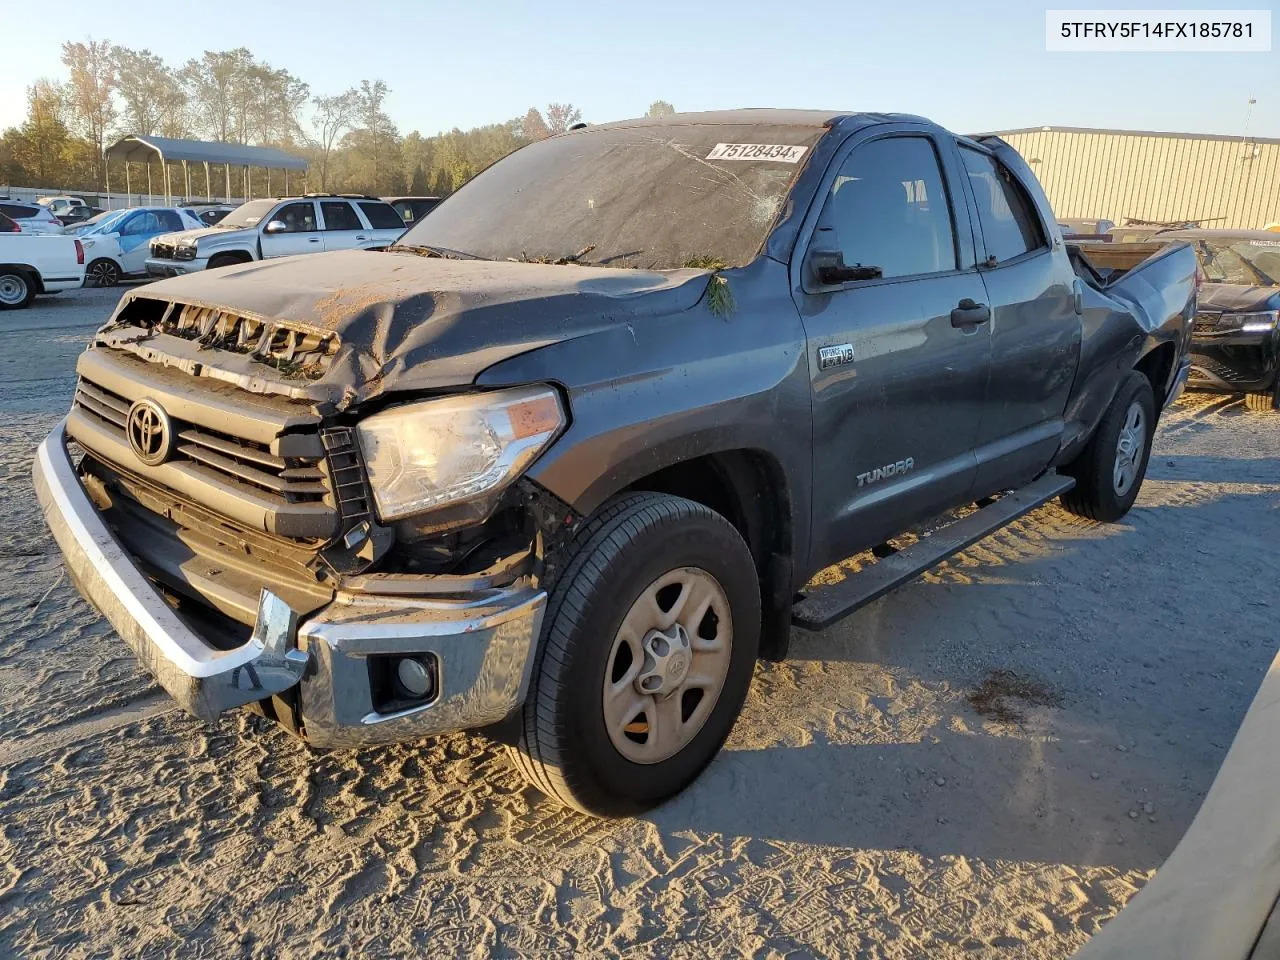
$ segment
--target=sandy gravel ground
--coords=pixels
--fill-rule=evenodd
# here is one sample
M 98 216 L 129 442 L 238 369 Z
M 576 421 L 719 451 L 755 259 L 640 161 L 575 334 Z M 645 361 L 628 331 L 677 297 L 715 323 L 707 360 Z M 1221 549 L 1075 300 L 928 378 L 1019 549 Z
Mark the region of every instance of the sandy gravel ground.
M 27 480 L 34 446 L 69 403 L 74 356 L 114 300 L 112 291 L 82 291 L 0 318 L 0 489 L 7 521 L 0 535 L 0 870 L 0 956 L 57 958 L 517 956 L 742 957 L 1066 957 L 1119 910 L 1170 853 L 1195 811 L 1278 644 L 1275 545 L 1280 539 L 1280 418 L 1249 413 L 1231 399 L 1194 397 L 1166 416 L 1141 500 L 1123 524 L 1100 528 L 1048 506 L 821 635 L 796 634 L 790 663 L 762 667 L 727 750 L 687 794 L 646 818 L 605 824 L 562 811 L 525 788 L 494 745 L 475 735 L 360 753 L 310 754 L 264 722 L 239 714 L 208 728 L 175 711 L 65 580 Z

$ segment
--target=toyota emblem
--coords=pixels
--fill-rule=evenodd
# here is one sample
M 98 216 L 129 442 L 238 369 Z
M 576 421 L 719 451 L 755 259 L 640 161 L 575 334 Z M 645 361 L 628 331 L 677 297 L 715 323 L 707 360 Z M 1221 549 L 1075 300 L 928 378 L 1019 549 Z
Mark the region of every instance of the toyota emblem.
M 166 412 L 156 402 L 146 399 L 141 399 L 134 402 L 129 410 L 127 420 L 127 434 L 129 443 L 134 453 L 145 465 L 156 466 L 165 462 L 172 453 L 174 439 L 171 421 Z

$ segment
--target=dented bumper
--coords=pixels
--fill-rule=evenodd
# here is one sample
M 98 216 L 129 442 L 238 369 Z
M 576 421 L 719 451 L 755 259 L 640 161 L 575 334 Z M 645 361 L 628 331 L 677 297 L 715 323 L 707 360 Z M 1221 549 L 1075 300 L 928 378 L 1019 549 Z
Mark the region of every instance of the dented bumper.
M 453 597 L 400 597 L 338 594 L 337 599 L 299 623 L 281 601 L 265 591 L 257 626 L 247 642 L 228 648 L 213 645 L 175 611 L 112 532 L 85 490 L 66 447 L 65 420 L 40 445 L 33 469 L 35 490 L 46 520 L 78 590 L 109 622 L 161 685 L 188 712 L 207 721 L 228 710 L 287 693 L 296 706 L 301 733 L 307 741 L 322 747 L 350 747 L 412 739 L 499 722 L 522 703 L 527 687 L 547 594 L 524 583 Z M 380 658 L 429 657 L 436 670 L 433 694 L 420 703 L 380 711 L 373 666 Z

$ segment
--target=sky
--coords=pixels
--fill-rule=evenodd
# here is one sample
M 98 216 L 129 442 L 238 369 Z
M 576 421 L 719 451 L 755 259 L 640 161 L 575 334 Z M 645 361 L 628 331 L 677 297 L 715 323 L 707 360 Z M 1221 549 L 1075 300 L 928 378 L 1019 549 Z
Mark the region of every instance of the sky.
M 383 79 L 392 90 L 385 107 L 402 132 L 435 132 L 507 120 L 555 100 L 580 106 L 585 120 L 600 122 L 640 115 L 658 98 L 685 110 L 764 106 L 918 113 L 960 133 L 1054 125 L 1245 135 L 1280 138 L 1280 38 L 1269 53 L 1045 53 L 1045 8 L 1071 8 L 1070 1 L 975 3 L 910 0 L 757 2 L 642 0 L 635 3 L 479 0 L 468 3 L 400 0 L 263 0 L 189 4 L 61 0 L 55 19 L 33 18 L 29 31 L 12 29 L 29 18 L 30 0 L 0 0 L 0 128 L 22 123 L 26 86 L 40 76 L 64 79 L 60 43 L 91 37 L 151 51 L 178 65 L 208 49 L 247 47 L 261 60 L 286 68 L 310 84 L 313 95 L 337 93 L 363 79 Z M 1237 0 L 1228 3 L 1163 1 L 1168 9 L 1271 9 L 1274 32 L 1280 31 L 1279 0 Z

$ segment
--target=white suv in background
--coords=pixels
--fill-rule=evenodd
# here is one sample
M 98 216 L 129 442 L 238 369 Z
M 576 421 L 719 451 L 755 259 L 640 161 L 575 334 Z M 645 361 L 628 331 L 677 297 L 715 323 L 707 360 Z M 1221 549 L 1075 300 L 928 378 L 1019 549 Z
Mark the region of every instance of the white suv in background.
M 152 241 L 146 267 L 149 275 L 165 277 L 269 258 L 354 248 L 375 249 L 392 245 L 407 228 L 395 209 L 379 198 L 354 195 L 311 194 L 301 197 L 255 200 L 247 202 L 212 227 L 168 235 Z

